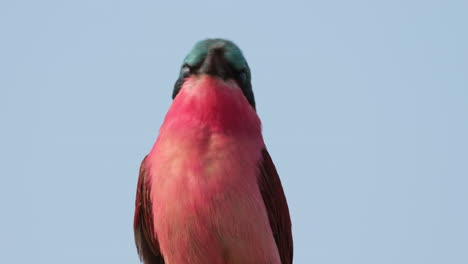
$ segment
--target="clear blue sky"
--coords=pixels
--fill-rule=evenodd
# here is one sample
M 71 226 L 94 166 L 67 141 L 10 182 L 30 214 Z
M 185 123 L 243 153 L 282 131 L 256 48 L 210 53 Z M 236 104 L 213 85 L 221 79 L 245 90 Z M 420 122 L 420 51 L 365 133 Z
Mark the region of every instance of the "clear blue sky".
M 242 49 L 252 69 L 258 112 L 263 121 L 265 139 L 282 178 L 292 214 L 295 244 L 295 263 L 344 264 L 411 264 L 468 263 L 468 1 L 289 1 L 285 3 L 241 1 L 177 1 L 161 4 L 156 1 L 82 1 L 0 1 L 0 177 L 0 263 L 80 264 L 85 263 L 138 263 L 132 229 L 135 190 L 139 163 L 155 141 L 158 129 L 171 102 L 171 91 L 183 58 L 195 42 L 206 37 L 223 37 L 235 41 Z

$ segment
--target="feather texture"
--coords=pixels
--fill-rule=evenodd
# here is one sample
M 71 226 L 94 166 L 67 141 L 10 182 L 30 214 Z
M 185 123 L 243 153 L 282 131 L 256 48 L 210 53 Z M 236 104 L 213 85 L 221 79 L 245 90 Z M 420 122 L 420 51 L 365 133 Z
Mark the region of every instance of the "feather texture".
M 261 126 L 259 118 L 235 82 L 225 81 L 206 75 L 188 78 L 185 82 L 167 114 L 154 147 L 142 163 L 137 193 L 137 207 L 135 215 L 135 236 L 139 253 L 145 264 L 199 264 L 203 263 L 222 264 L 275 264 L 292 262 L 292 247 L 291 226 L 287 205 L 278 175 L 265 147 L 261 133 Z
M 134 219 L 134 232 L 137 249 L 141 261 L 146 264 L 164 264 L 164 260 L 160 252 L 159 245 L 154 232 L 153 224 L 152 203 L 150 197 L 150 186 L 148 174 L 148 168 L 146 162 L 146 156 L 141 163 L 137 187 L 135 216 Z
M 262 153 L 262 160 L 260 168 L 259 185 L 260 189 L 268 214 L 270 224 L 279 252 L 282 264 L 291 264 L 293 257 L 293 242 L 292 237 L 291 222 L 287 203 L 279 176 L 271 158 L 267 150 L 263 148 Z

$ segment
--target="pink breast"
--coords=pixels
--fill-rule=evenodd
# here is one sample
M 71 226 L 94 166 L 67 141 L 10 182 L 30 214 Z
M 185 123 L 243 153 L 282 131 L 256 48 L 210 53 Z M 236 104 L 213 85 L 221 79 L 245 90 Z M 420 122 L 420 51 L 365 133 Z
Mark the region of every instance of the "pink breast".
M 279 263 L 278 252 L 272 235 L 263 201 L 257 185 L 258 164 L 264 143 L 261 134 L 260 120 L 235 83 L 226 83 L 206 76 L 188 81 L 174 101 L 161 128 L 159 137 L 149 156 L 152 181 L 152 196 L 155 228 L 162 252 L 169 263 Z

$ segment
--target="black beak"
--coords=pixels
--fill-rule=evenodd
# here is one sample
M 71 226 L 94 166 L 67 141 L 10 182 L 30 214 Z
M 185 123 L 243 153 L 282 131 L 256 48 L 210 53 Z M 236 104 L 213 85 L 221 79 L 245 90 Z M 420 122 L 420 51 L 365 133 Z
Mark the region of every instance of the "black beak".
M 204 61 L 199 70 L 199 73 L 204 74 L 215 76 L 221 78 L 225 80 L 233 74 L 231 67 L 224 57 L 224 48 L 215 46 L 210 49 Z

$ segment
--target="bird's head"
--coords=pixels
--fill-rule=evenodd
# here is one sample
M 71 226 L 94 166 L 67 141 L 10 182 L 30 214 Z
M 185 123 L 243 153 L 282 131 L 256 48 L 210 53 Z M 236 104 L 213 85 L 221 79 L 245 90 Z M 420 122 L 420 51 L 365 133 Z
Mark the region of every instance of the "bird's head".
M 251 106 L 255 109 L 255 102 L 251 84 L 251 75 L 249 67 L 239 47 L 231 41 L 222 39 L 208 39 L 197 42 L 190 52 L 185 58 L 181 67 L 180 74 L 174 86 L 172 98 L 174 99 L 182 88 L 185 81 L 193 76 L 208 75 L 226 81 L 234 81 L 241 90 Z

